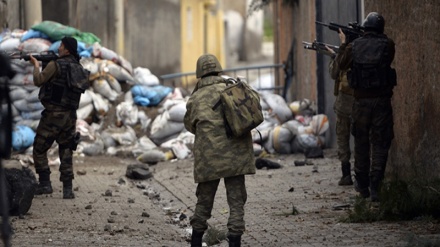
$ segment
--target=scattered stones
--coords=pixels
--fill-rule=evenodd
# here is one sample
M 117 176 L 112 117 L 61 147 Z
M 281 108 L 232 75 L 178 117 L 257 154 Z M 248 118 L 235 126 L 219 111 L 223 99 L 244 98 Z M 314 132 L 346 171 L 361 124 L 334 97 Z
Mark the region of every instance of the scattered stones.
M 146 212 L 142 212 L 142 215 L 140 216 L 145 217 L 151 217 L 149 216 L 151 215 Z
M 81 175 L 79 176 L 83 175 L 86 175 L 87 173 L 87 171 L 82 169 L 77 171 L 77 175 Z
M 92 204 L 91 206 L 90 204 L 86 206 L 85 209 L 92 209 Z
M 142 180 L 147 179 L 153 177 L 152 173 L 149 170 L 149 166 L 146 164 L 133 164 L 127 166 L 126 174 L 126 178 L 127 177 L 131 179 L 140 179 Z
M 112 197 L 112 191 L 108 189 L 108 190 L 105 191 L 104 196 L 108 197 Z

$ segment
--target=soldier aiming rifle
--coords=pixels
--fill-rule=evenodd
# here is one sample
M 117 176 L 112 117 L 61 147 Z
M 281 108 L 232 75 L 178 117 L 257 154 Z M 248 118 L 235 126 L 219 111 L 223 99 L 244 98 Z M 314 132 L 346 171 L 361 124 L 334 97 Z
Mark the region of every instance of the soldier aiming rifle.
M 42 69 L 44 69 L 50 61 L 55 60 L 59 57 L 52 51 L 44 51 L 40 53 L 25 53 L 21 52 L 17 53 L 13 53 L 9 55 L 9 58 L 14 59 L 22 59 L 29 62 L 31 54 L 37 60 L 42 62 Z
M 356 39 L 362 36 L 364 31 L 362 27 L 356 22 L 349 22 L 347 27 L 333 22 L 331 22 L 328 24 L 322 22 L 316 21 L 315 22 L 316 24 L 328 27 L 331 31 L 336 31 L 338 34 L 340 29 L 345 35 L 347 40 L 347 43 L 349 43 L 355 39 Z

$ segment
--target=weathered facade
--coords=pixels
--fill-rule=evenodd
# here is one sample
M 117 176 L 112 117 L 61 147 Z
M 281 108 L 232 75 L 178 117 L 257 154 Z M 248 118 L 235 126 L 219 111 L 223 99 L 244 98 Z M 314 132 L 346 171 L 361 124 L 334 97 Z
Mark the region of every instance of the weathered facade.
M 313 1 L 292 0 L 290 6 L 283 5 L 283 0 L 274 0 L 276 14 L 274 23 L 278 23 L 276 37 L 275 63 L 284 62 L 292 46 L 293 62 L 293 78 L 289 98 L 294 99 L 309 98 L 318 102 L 318 112 L 329 115 L 330 125 L 334 127 L 334 115 L 332 107 L 333 98 L 331 88 L 333 84 L 328 75 L 328 58 L 321 58 L 302 48 L 301 40 L 310 41 L 316 38 L 321 41 L 338 45 L 339 39 L 335 32 L 315 27 L 315 20 L 326 22 L 334 22 L 346 25 L 350 21 L 362 21 L 363 17 L 370 12 L 374 11 L 382 13 L 386 21 L 385 33 L 396 42 L 396 55 L 393 65 L 397 70 L 398 84 L 394 91 L 393 101 L 395 138 L 390 151 L 387 172 L 388 177 L 408 180 L 413 178 L 424 179 L 440 178 L 440 130 L 439 126 L 440 114 L 440 89 L 438 83 L 438 75 L 440 63 L 440 35 L 438 31 L 440 27 L 440 2 L 432 0 L 421 1 L 411 0 L 403 2 L 395 0 L 389 1 L 372 0 L 364 1 L 342 1 L 338 0 L 324 1 L 317 0 Z M 334 146 L 334 141 L 329 144 Z

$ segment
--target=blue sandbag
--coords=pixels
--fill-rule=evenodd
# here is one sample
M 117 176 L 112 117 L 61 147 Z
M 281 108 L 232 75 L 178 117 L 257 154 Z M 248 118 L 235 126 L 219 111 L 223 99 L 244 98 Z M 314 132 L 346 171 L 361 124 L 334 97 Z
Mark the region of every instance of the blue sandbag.
M 141 96 L 137 95 L 139 96 L 135 96 L 134 95 L 133 100 L 136 105 L 145 106 L 149 106 L 150 104 L 150 100 L 146 97 Z
M 134 99 L 137 96 L 145 97 L 149 99 L 150 103 L 149 106 L 155 106 L 159 104 L 167 95 L 173 91 L 172 87 L 168 87 L 160 85 L 151 86 L 141 85 L 134 85 L 131 89 L 132 94 Z
M 23 125 L 19 125 L 15 126 L 12 132 L 12 146 L 13 150 L 18 151 L 24 150 L 31 146 L 33 143 L 36 134 L 30 127 Z
M 30 29 L 22 36 L 20 41 L 23 42 L 26 40 L 33 38 L 40 38 L 50 40 L 49 36 L 44 33 L 43 32 L 31 29 Z

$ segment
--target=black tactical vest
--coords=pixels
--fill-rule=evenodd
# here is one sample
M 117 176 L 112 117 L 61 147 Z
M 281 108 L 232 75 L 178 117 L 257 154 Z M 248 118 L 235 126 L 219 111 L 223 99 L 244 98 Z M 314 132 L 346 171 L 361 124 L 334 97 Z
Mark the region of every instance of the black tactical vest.
M 369 34 L 353 41 L 352 46 L 353 64 L 351 70 L 348 74 L 348 78 L 350 86 L 355 89 L 377 89 L 385 87 L 396 86 L 396 75 L 395 70 L 390 67 L 390 57 L 388 45 L 388 39 L 386 35 L 382 34 Z
M 77 80 L 73 77 L 77 77 L 76 73 L 72 77 L 72 72 L 76 72 L 74 68 L 78 67 L 82 68 L 82 66 L 77 62 L 67 58 L 60 58 L 56 60 L 59 69 L 58 73 L 55 78 L 48 82 L 43 84 L 39 92 L 39 98 L 41 102 L 49 103 L 69 109 L 74 110 L 78 109 L 81 95 L 87 87 L 81 88 L 76 87 L 71 85 Z M 88 74 L 81 77 L 87 76 L 87 78 L 83 78 L 83 80 L 88 80 Z

